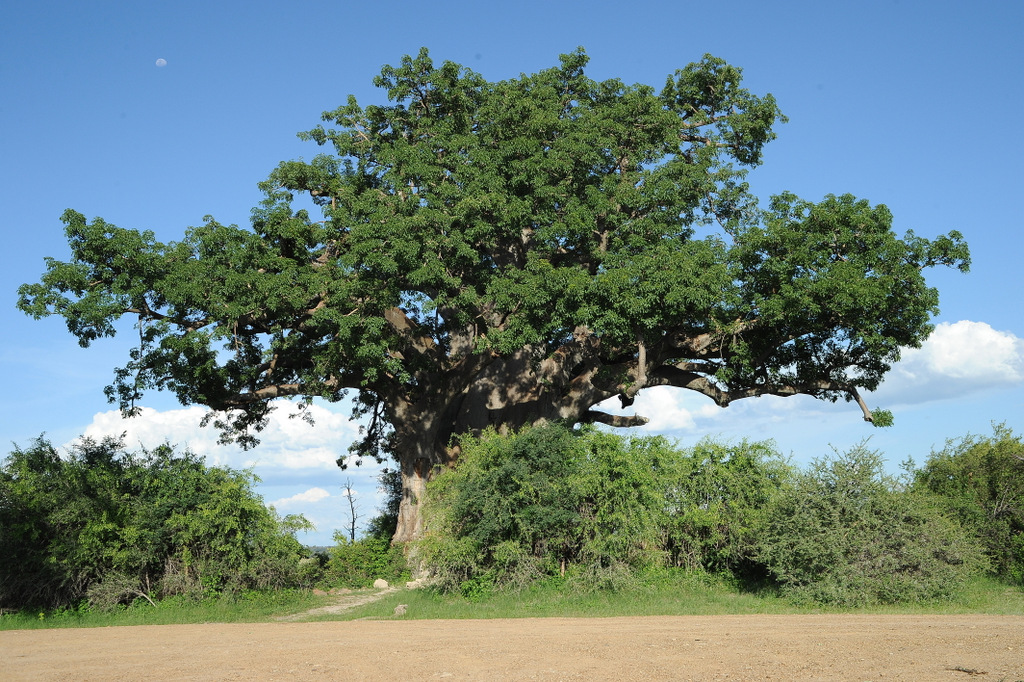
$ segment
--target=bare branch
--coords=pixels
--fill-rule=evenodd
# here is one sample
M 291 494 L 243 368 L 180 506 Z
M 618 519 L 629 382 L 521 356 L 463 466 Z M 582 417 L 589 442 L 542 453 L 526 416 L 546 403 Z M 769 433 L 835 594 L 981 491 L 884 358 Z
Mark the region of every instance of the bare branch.
M 419 326 L 399 308 L 394 307 L 384 311 L 384 318 L 397 334 L 407 340 L 409 347 L 420 354 L 433 354 L 436 350 L 436 344 L 431 337 L 414 333 Z
M 648 418 L 637 415 L 616 415 L 594 410 L 588 410 L 583 416 L 581 420 L 586 423 L 592 423 L 596 422 L 615 427 L 626 428 L 645 425 L 649 422 Z
M 637 341 L 638 353 L 637 357 L 634 383 L 624 391 L 624 396 L 629 399 L 634 398 L 637 393 L 647 385 L 648 375 L 647 366 L 648 362 L 647 357 L 647 348 L 642 334 L 639 334 Z
M 251 391 L 234 395 L 225 399 L 220 404 L 214 405 L 211 400 L 210 406 L 219 410 L 225 410 L 239 408 L 258 402 L 266 402 L 276 398 L 300 395 L 308 395 L 312 393 L 312 387 L 304 383 L 271 384 L 270 385 Z M 323 387 L 333 390 L 341 388 L 341 382 L 332 376 L 323 382 Z

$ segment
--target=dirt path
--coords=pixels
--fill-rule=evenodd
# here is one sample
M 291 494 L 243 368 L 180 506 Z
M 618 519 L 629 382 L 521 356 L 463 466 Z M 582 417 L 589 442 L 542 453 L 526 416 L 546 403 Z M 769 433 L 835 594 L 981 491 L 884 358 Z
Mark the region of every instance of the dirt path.
M 978 680 L 992 682 L 1024 680 L 1024 617 L 986 616 L 799 615 L 442 621 L 383 621 L 163 626 L 15 631 L 0 632 L 0 678 L 7 680 L 435 680 L 926 680 Z
M 399 588 L 392 586 L 375 592 L 357 591 L 339 596 L 335 596 L 331 604 L 306 611 L 277 618 L 277 622 L 296 622 L 307 620 L 312 616 L 327 614 L 336 614 L 367 604 L 377 601 L 397 591 Z

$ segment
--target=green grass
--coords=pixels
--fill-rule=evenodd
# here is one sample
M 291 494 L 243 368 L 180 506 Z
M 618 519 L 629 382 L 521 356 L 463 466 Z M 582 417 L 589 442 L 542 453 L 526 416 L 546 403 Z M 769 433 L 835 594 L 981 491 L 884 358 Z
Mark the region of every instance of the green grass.
M 491 592 L 475 598 L 440 594 L 430 590 L 403 591 L 371 604 L 331 616 L 320 617 L 315 620 L 349 620 L 365 618 L 394 618 L 394 609 L 399 603 L 409 606 L 405 619 L 462 619 L 485 618 L 645 616 L 690 614 L 763 613 L 792 613 L 800 610 L 775 598 L 740 592 L 718 584 L 709 584 L 703 587 L 688 584 L 676 585 L 662 583 L 642 585 L 615 591 L 582 591 L 556 585 L 540 585 L 517 592 Z
M 536 585 L 519 592 L 484 592 L 470 598 L 460 595 L 443 595 L 428 589 L 398 591 L 378 601 L 337 614 L 310 617 L 311 621 L 370 619 L 458 619 L 546 617 L 604 617 L 625 616 L 832 613 L 1024 615 L 1024 590 L 985 577 L 974 580 L 955 599 L 933 603 L 851 609 L 800 607 L 770 591 L 750 592 L 710 576 L 668 572 L 649 576 L 624 589 L 587 591 L 556 582 Z M 267 622 L 282 616 L 303 612 L 335 601 L 332 597 L 314 596 L 309 591 L 287 590 L 276 592 L 251 592 L 232 598 L 213 599 L 197 602 L 171 599 L 158 602 L 157 608 L 143 601 L 113 612 L 62 610 L 40 614 L 26 612 L 0 615 L 0 630 L 41 628 L 248 622 Z M 398 604 L 407 604 L 407 614 L 396 618 L 393 611 Z
M 329 602 L 328 598 L 315 596 L 307 590 L 281 590 L 266 592 L 248 592 L 231 597 L 214 598 L 198 601 L 171 598 L 157 602 L 156 607 L 141 599 L 129 606 L 110 611 L 93 610 L 86 607 L 78 609 L 60 609 L 53 611 L 25 611 L 0 615 L 0 630 L 76 627 L 95 627 L 141 625 L 193 624 L 199 623 L 264 622 L 274 618 L 308 610 Z
M 338 614 L 321 616 L 314 620 L 392 619 L 449 619 L 551 617 L 608 617 L 621 616 L 840 613 L 947 614 L 980 613 L 999 615 L 1024 615 L 1024 591 L 990 579 L 976 579 L 956 599 L 932 603 L 847 609 L 798 606 L 770 591 L 750 592 L 707 576 L 670 575 L 646 580 L 638 585 L 623 590 L 583 592 L 562 586 L 548 584 L 532 587 L 519 593 L 493 592 L 473 599 L 458 595 L 442 595 L 429 590 L 401 591 L 371 604 Z M 398 604 L 407 604 L 407 613 L 399 618 L 393 615 Z
M 953 599 L 923 604 L 909 604 L 854 610 L 850 612 L 924 614 L 973 614 L 1012 615 L 1017 616 L 1024 615 L 1024 589 L 1011 586 L 989 577 L 980 577 L 974 579 Z

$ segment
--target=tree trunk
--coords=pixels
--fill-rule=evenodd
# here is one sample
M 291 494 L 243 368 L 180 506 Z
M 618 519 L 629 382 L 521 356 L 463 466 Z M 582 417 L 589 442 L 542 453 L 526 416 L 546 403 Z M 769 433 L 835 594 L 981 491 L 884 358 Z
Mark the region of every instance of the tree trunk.
M 503 433 L 549 420 L 582 421 L 587 410 L 596 400 L 590 383 L 564 382 L 561 387 L 552 382 L 543 382 L 544 368 L 531 361 L 535 354 L 528 348 L 513 355 L 490 362 L 470 380 L 462 383 L 467 388 L 456 395 L 449 394 L 392 407 L 391 421 L 396 431 L 396 452 L 400 464 L 403 488 L 394 543 L 404 543 L 421 538 L 424 528 L 421 507 L 429 480 L 444 468 L 454 465 L 458 457 L 458 449 L 451 438 L 463 434 L 478 435 L 490 426 Z M 445 388 L 461 383 L 450 379 Z
M 402 457 L 400 462 L 402 479 L 402 497 L 399 509 L 398 522 L 392 543 L 405 543 L 420 538 L 423 531 L 423 521 L 421 507 L 426 491 L 426 484 L 434 471 L 433 457 L 423 456 L 428 453 L 413 452 L 411 456 Z
M 405 403 L 399 406 L 392 421 L 395 428 L 396 441 L 396 454 L 399 461 L 402 480 L 402 498 L 400 504 L 396 531 L 392 541 L 396 544 L 409 542 L 420 538 L 423 533 L 422 505 L 425 498 L 427 482 L 439 471 L 454 462 L 455 454 L 448 446 L 455 425 L 445 409 L 437 409 L 437 401 L 425 401 L 417 405 Z

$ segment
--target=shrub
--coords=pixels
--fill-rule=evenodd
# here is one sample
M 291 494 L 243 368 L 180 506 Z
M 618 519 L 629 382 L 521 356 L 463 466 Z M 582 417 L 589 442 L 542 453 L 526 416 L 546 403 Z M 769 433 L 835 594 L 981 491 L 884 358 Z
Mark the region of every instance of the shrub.
M 622 584 L 623 576 L 666 562 L 663 548 L 665 504 L 664 475 L 676 455 L 664 438 L 624 438 L 585 427 L 575 431 L 560 425 L 548 425 L 505 436 L 489 433 L 478 439 L 462 439 L 459 466 L 440 474 L 429 486 L 425 508 L 427 533 L 417 548 L 427 570 L 443 589 L 458 589 L 462 584 L 519 588 L 543 576 L 567 576 L 586 583 Z
M 763 569 L 757 562 L 757 540 L 765 521 L 765 510 L 782 485 L 790 479 L 794 471 L 775 449 L 772 441 L 725 443 L 705 439 L 693 447 L 680 451 L 668 475 L 666 545 L 672 566 L 712 573 L 729 573 L 749 579 L 762 577 Z
M 401 548 L 391 545 L 389 538 L 379 535 L 370 535 L 352 542 L 341 530 L 334 534 L 335 545 L 328 549 L 328 559 L 325 579 L 332 585 L 354 588 L 369 587 L 378 577 L 393 582 L 402 579 L 408 575 L 408 567 Z
M 845 453 L 814 461 L 807 471 L 801 472 L 776 497 L 769 508 L 758 555 L 777 582 L 796 600 L 847 606 L 938 599 L 954 593 L 965 580 L 984 565 L 979 548 L 957 523 L 941 514 L 931 498 L 900 489 L 895 480 L 883 473 L 881 456 L 861 445 Z
M 460 463 L 429 483 L 425 504 L 426 534 L 415 549 L 425 569 L 442 589 L 456 589 L 466 581 L 524 584 L 539 575 L 555 571 L 579 550 L 581 539 L 577 501 L 570 483 L 579 449 L 571 431 L 559 425 L 529 430 L 506 438 L 490 432 L 479 439 L 462 439 Z
M 939 495 L 945 508 L 981 541 L 990 562 L 992 571 L 1001 578 L 1019 585 L 1024 584 L 1024 442 L 1004 425 L 994 425 L 992 436 L 985 438 L 971 436 L 948 442 L 942 451 L 932 453 L 923 468 L 915 472 L 913 488 Z
M 27 449 L 16 448 L 0 467 L 0 606 L 57 608 L 91 597 L 97 605 L 106 607 L 141 597 L 148 599 L 175 594 L 201 597 L 224 591 L 291 586 L 298 580 L 298 560 L 305 553 L 293 534 L 311 526 L 302 516 L 279 517 L 251 490 L 255 479 L 252 473 L 207 466 L 191 452 L 177 453 L 168 445 L 137 453 L 126 452 L 120 439 L 80 439 L 63 458 L 45 439 L 39 438 Z

